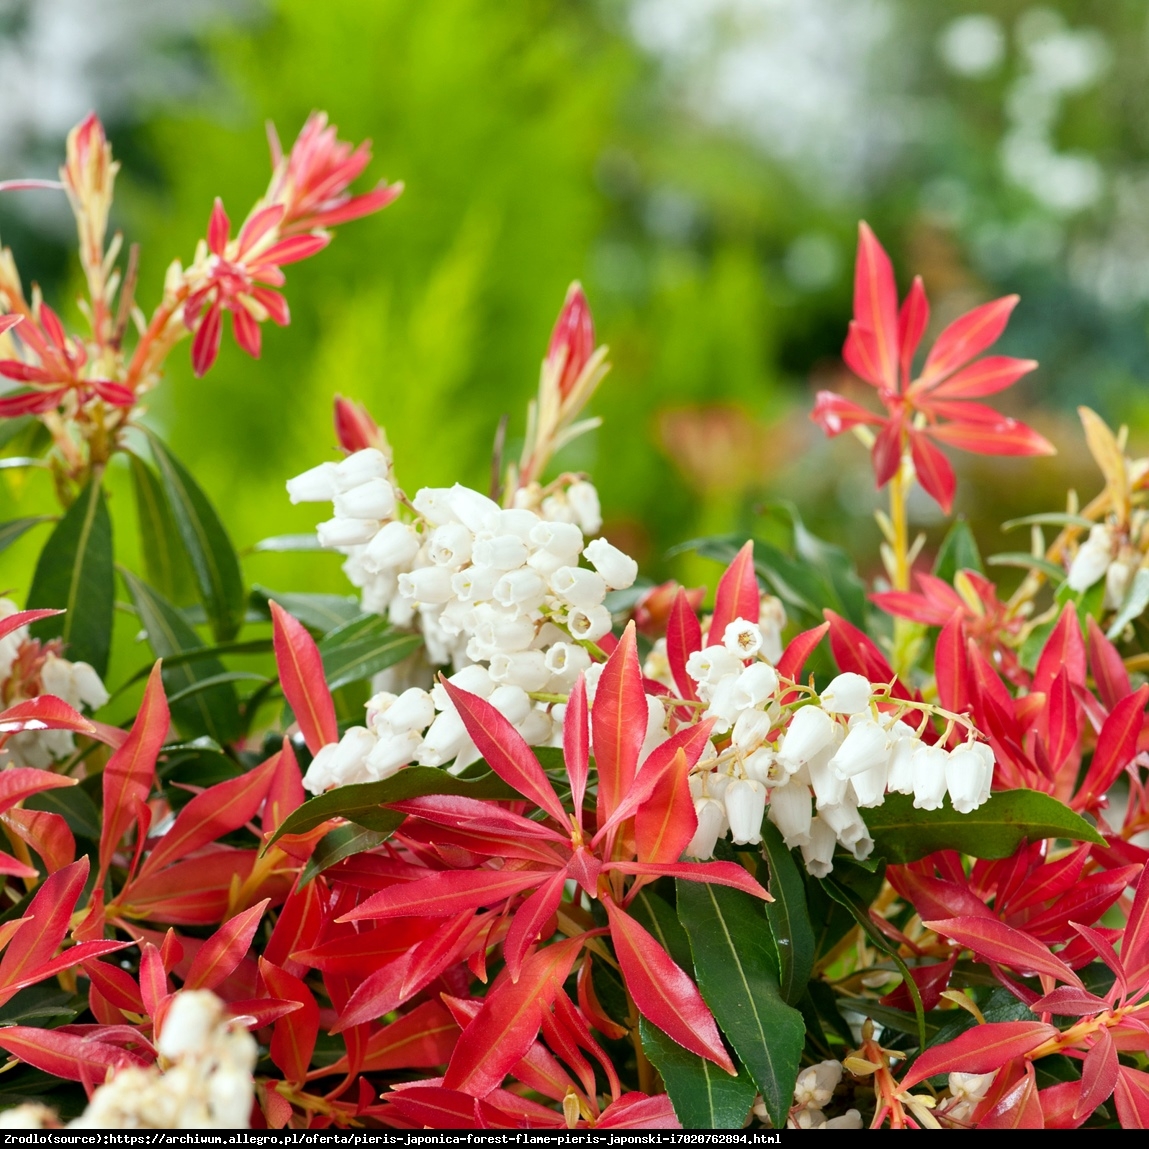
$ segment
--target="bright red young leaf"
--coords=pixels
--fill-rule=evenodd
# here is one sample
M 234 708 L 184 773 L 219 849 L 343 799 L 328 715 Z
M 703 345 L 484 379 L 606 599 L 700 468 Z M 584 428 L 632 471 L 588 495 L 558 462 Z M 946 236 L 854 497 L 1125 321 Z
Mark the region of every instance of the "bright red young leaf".
M 75 861 L 76 849 L 75 838 L 63 817 L 55 813 L 17 808 L 8 811 L 2 816 L 5 826 L 18 836 L 40 855 L 49 875 Z
M 302 1084 L 306 1077 L 320 1026 L 319 1009 L 314 997 L 303 981 L 261 958 L 259 964 L 261 976 L 270 995 L 280 1000 L 298 1003 L 301 1007 L 275 1022 L 268 1054 L 290 1083 Z
M 901 1084 L 902 1090 L 908 1090 L 922 1081 L 939 1074 L 952 1072 L 983 1073 L 995 1071 L 1012 1058 L 1023 1056 L 1059 1034 L 1054 1026 L 1039 1022 L 1020 1021 L 989 1023 L 974 1026 L 949 1042 L 926 1049 L 916 1060 Z
M 153 1059 L 131 1051 L 119 1045 L 107 1044 L 94 1038 L 78 1036 L 62 1029 L 51 1030 L 20 1026 L 0 1027 L 0 1046 L 13 1056 L 53 1076 L 67 1080 L 103 1082 L 109 1069 L 118 1069 L 130 1066 L 146 1067 Z
M 1047 947 L 1020 930 L 1014 929 L 995 918 L 983 917 L 958 917 L 925 922 L 927 927 L 969 949 L 981 960 L 1004 965 L 1024 973 L 1046 974 L 1081 989 L 1081 980 L 1062 960 L 1051 953 Z
M 760 592 L 754 568 L 753 541 L 748 541 L 739 551 L 719 580 L 716 592 L 715 606 L 708 634 L 708 643 L 712 645 L 721 643 L 727 626 L 737 619 L 743 619 L 754 623 L 758 622 L 760 611 Z
M 694 700 L 697 696 L 694 682 L 686 670 L 686 663 L 690 655 L 701 649 L 701 626 L 685 592 L 680 590 L 672 605 L 667 628 L 667 658 L 675 684 L 682 698 Z
M 275 602 L 271 602 L 275 656 L 284 695 L 291 707 L 309 750 L 314 755 L 325 745 L 338 741 L 338 729 L 333 702 L 325 680 L 322 659 L 315 643 L 304 626 Z
M 247 954 L 258 925 L 269 903 L 269 899 L 265 899 L 259 903 L 237 914 L 222 925 L 205 943 L 196 954 L 184 983 L 185 988 L 214 989 L 230 976 L 241 959 Z
M 637 652 L 635 627 L 631 622 L 605 665 L 599 679 L 591 712 L 591 722 L 598 779 L 597 825 L 600 830 L 628 792 L 634 780 L 647 723 L 647 704 Z

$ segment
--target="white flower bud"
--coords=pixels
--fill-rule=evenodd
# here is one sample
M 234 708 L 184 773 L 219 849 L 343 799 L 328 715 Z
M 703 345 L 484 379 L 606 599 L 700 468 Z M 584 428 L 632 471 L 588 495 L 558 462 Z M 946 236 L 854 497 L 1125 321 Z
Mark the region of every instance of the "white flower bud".
M 946 767 L 948 755 L 944 747 L 937 745 L 931 746 L 921 743 L 915 751 L 911 763 L 913 777 L 914 807 L 929 810 L 941 808 L 946 788 Z
M 823 878 L 833 870 L 833 858 L 837 842 L 837 834 L 819 815 L 812 820 L 808 841 L 801 846 L 803 858 L 808 872 L 815 878 Z
M 597 690 L 597 686 L 606 663 L 593 663 L 583 674 L 588 704 L 593 704 Z
M 1069 568 L 1066 583 L 1071 590 L 1080 593 L 1088 589 L 1104 575 L 1113 557 L 1113 540 L 1109 528 L 1101 523 L 1092 528 L 1086 542 L 1080 546 Z
M 463 602 L 483 602 L 491 599 L 496 584 L 502 576 L 499 572 L 491 568 L 471 565 L 453 574 L 451 582 L 453 593 Z
M 573 684 L 579 673 L 588 669 L 591 664 L 590 656 L 583 647 L 565 642 L 555 642 L 545 653 L 545 661 L 547 668 L 552 675 L 566 682 Z
M 476 491 L 456 483 L 454 486 L 444 493 L 443 502 L 452 515 L 473 534 L 480 530 L 487 519 L 499 513 L 500 509 L 495 501 Z
M 763 640 L 761 631 L 756 623 L 741 619 L 735 619 L 726 626 L 722 638 L 723 645 L 741 660 L 745 660 L 755 657 L 761 649 Z
M 724 797 L 727 816 L 730 824 L 732 839 L 737 844 L 756 844 L 761 841 L 761 826 L 766 806 L 766 789 L 761 783 L 751 780 L 744 779 L 734 781 L 727 787 Z
M 485 699 L 490 698 L 497 685 L 491 677 L 487 668 L 479 665 L 470 665 L 462 668 L 448 679 L 452 686 Z M 455 710 L 442 684 L 437 682 L 430 691 L 433 702 L 439 710 Z
M 374 479 L 386 479 L 390 471 L 390 460 L 375 448 L 367 448 L 352 454 L 336 465 L 334 477 L 337 491 L 341 493 L 349 491 Z
M 868 838 L 867 827 L 859 814 L 855 803 L 848 799 L 839 804 L 822 808 L 819 813 L 821 818 L 833 829 L 842 845 L 849 849 L 853 848 L 856 844 Z
M 527 567 L 506 572 L 493 587 L 493 599 L 504 607 L 525 613 L 536 610 L 543 602 L 547 593 L 547 587 L 542 577 Z
M 374 478 L 336 496 L 334 500 L 334 512 L 336 517 L 375 520 L 385 520 L 390 518 L 394 511 L 395 505 L 394 489 L 386 479 Z
M 471 531 L 461 522 L 443 524 L 433 531 L 428 541 L 428 556 L 433 564 L 454 570 L 470 560 L 474 541 Z
M 761 782 L 764 786 L 771 787 L 785 783 L 788 777 L 782 767 L 778 764 L 774 751 L 764 747 L 754 751 L 743 760 L 743 769 L 748 778 Z
M 779 759 L 790 773 L 807 762 L 835 738 L 835 723 L 826 712 L 816 705 L 807 705 L 798 709 L 792 717 L 780 744 Z
M 337 492 L 336 481 L 336 463 L 324 462 L 287 481 L 286 487 L 291 503 L 333 501 Z
M 346 731 L 338 744 L 328 766 L 329 773 L 336 785 L 344 785 L 359 781 L 368 755 L 374 749 L 377 739 L 366 727 L 353 726 Z
M 404 522 L 392 521 L 383 525 L 368 543 L 360 558 L 366 571 L 374 573 L 406 566 L 414 559 L 420 548 L 420 539 L 414 528 Z
M 712 685 L 727 677 L 740 678 L 745 669 L 740 658 L 721 645 L 710 645 L 693 653 L 687 658 L 686 669 L 689 676 L 700 684 Z
M 477 656 L 488 658 L 494 653 L 500 651 L 506 653 L 527 649 L 535 638 L 535 625 L 528 618 L 512 616 L 489 606 L 476 608 L 477 624 L 475 628 L 474 640 L 486 653 Z
M 428 488 L 419 489 L 412 501 L 412 506 L 433 528 L 449 522 L 458 521 L 452 506 L 453 490 L 445 488 Z
M 381 781 L 391 776 L 405 765 L 414 761 L 423 739 L 420 730 L 410 729 L 403 732 L 381 738 L 366 759 L 366 773 L 370 781 Z
M 745 754 L 757 748 L 765 740 L 771 729 L 772 723 L 769 715 L 760 710 L 744 710 L 737 718 L 733 726 L 732 743 L 736 749 Z
M 526 545 L 517 535 L 504 534 L 476 540 L 472 553 L 474 563 L 500 571 L 510 571 L 525 565 L 528 557 L 528 551 Z
M 567 565 L 575 565 L 577 558 L 583 547 L 583 533 L 574 523 L 565 522 L 539 521 L 531 530 L 529 540 L 532 545 L 549 554 L 564 559 Z
M 769 818 L 782 834 L 787 848 L 809 844 L 812 819 L 810 789 L 803 783 L 793 779 L 784 785 L 775 787 L 770 794 Z
M 515 508 L 513 509 L 502 509 L 498 511 L 486 521 L 485 525 L 492 535 L 511 534 L 525 543 L 529 541 L 533 530 L 539 525 L 541 519 L 532 511 L 525 508 Z
M 606 593 L 606 584 L 601 575 L 583 568 L 572 566 L 558 568 L 549 580 L 552 591 L 569 604 L 584 610 L 589 610 L 602 603 Z
M 873 690 L 871 683 L 862 675 L 854 673 L 843 673 L 834 678 L 822 693 L 820 700 L 822 708 L 832 714 L 854 715 L 866 711 L 869 707 Z
M 600 638 L 610 632 L 612 625 L 611 615 L 605 606 L 597 605 L 588 609 L 573 607 L 568 613 L 567 626 L 571 634 L 576 640 L 596 642 Z
M 638 566 L 636 561 L 603 538 L 598 538 L 589 543 L 582 552 L 608 586 L 613 589 L 625 589 L 632 586 L 638 574 Z
M 857 805 L 860 809 L 877 807 L 883 804 L 887 786 L 888 772 L 888 760 L 882 760 L 871 768 L 851 776 L 850 781 Z
M 842 744 L 830 762 L 830 766 L 841 778 L 849 778 L 886 762 L 889 754 L 889 736 L 880 724 L 871 719 L 866 719 L 851 728 Z
M 334 518 L 318 524 L 316 531 L 320 546 L 336 548 L 362 545 L 370 542 L 379 530 L 379 522 L 375 520 L 367 520 L 344 518 Z
M 864 1128 L 860 1112 L 856 1109 L 851 1108 L 841 1115 L 825 1121 L 823 1128 L 828 1129 L 837 1129 L 860 1130 Z
M 399 575 L 398 582 L 399 593 L 405 598 L 420 604 L 438 604 L 447 602 L 452 596 L 451 576 L 450 572 L 440 567 L 422 567 Z
M 760 706 L 774 695 L 778 687 L 778 678 L 773 666 L 757 660 L 740 672 L 737 680 L 734 696 L 734 703 L 739 710 Z
M 516 728 L 521 737 L 530 745 L 535 746 L 544 744 L 550 740 L 553 730 L 553 724 L 551 718 L 544 710 L 532 709 L 520 723 L 516 724 Z
M 74 687 L 80 701 L 92 711 L 98 710 L 108 701 L 110 696 L 98 674 L 89 664 L 83 661 L 72 663 L 72 676 Z
M 888 765 L 887 789 L 891 792 L 906 794 L 913 794 L 913 771 L 912 764 L 913 756 L 919 744 L 915 730 L 906 723 L 899 720 L 890 729 L 891 750 Z
M 574 517 L 575 521 L 585 534 L 595 534 L 601 529 L 602 523 L 601 509 L 597 492 L 593 485 L 586 481 L 577 481 L 566 490 L 566 498 Z
M 454 709 L 442 711 L 430 726 L 418 751 L 417 759 L 420 764 L 430 766 L 440 766 L 454 758 L 470 740 L 462 720 Z
M 539 691 L 546 684 L 550 677 L 550 673 L 545 664 L 545 657 L 542 651 L 533 650 L 510 653 L 497 652 L 490 659 L 490 676 L 498 683 L 516 686 L 528 691 Z
M 435 708 L 432 696 L 427 691 L 412 686 L 396 698 L 386 710 L 386 719 L 393 733 L 398 734 L 413 730 L 424 730 L 435 718 Z
M 527 566 L 549 582 L 550 577 L 559 569 L 577 560 L 577 556 L 562 556 L 540 549 L 531 554 L 527 562 Z
M 980 806 L 988 795 L 989 785 L 986 775 L 992 773 L 994 761 L 992 751 L 983 743 L 974 743 L 961 746 L 949 753 L 945 765 L 945 782 L 955 810 L 960 813 L 968 813 Z
M 827 1060 L 819 1063 L 801 1072 L 797 1079 L 794 1090 L 794 1103 L 805 1108 L 823 1109 L 830 1100 L 835 1089 L 841 1080 L 843 1068 L 840 1062 L 833 1060 Z
M 490 695 L 489 701 L 512 725 L 517 726 L 523 722 L 532 711 L 532 702 L 527 693 L 521 686 L 505 684 L 497 687 Z
M 687 855 L 699 860 L 705 860 L 712 857 L 718 838 L 724 831 L 727 819 L 724 804 L 712 798 L 703 797 L 695 799 L 695 811 L 697 819 L 697 829 L 685 851 Z

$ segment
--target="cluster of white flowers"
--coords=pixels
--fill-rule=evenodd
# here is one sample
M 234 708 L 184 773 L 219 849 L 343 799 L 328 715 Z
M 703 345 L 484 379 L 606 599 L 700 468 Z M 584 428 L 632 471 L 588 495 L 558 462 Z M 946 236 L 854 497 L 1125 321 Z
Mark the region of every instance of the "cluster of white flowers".
M 843 1074 L 843 1065 L 835 1059 L 821 1062 L 802 1071 L 797 1078 L 794 1091 L 794 1100 L 785 1127 L 793 1129 L 862 1129 L 860 1111 L 851 1108 L 844 1114 L 830 1119 L 825 1116 L 824 1109 L 830 1102 Z M 754 1103 L 753 1112 L 763 1122 L 770 1123 L 764 1100 L 759 1096 Z
M 226 1019 L 223 1002 L 208 990 L 188 990 L 176 994 L 165 1017 L 157 1049 L 166 1068 L 123 1068 L 95 1090 L 85 1111 L 66 1127 L 71 1128 L 110 1129 L 158 1129 L 249 1128 L 254 1091 L 252 1075 L 258 1059 L 258 1045 L 244 1027 Z M 0 1128 L 60 1128 L 58 1117 L 44 1106 L 32 1103 L 12 1108 L 0 1116 Z
M 1082 593 L 1104 578 L 1105 583 L 1104 609 L 1118 610 L 1126 598 L 1134 577 L 1146 559 L 1145 548 L 1149 541 L 1149 515 L 1143 510 L 1136 510 L 1132 514 L 1129 530 L 1125 531 L 1107 523 L 1101 523 L 1092 527 L 1087 538 L 1078 548 L 1070 564 L 1066 581 L 1071 590 Z
M 760 629 L 754 623 L 737 619 L 727 627 L 721 645 L 710 645 L 692 655 L 686 665 L 717 734 L 730 734 L 729 749 L 705 755 L 691 778 L 699 829 L 687 852 L 698 858 L 710 857 L 718 838 L 729 831 L 735 843 L 758 843 L 764 813 L 780 831 L 788 848 L 800 847 L 809 873 L 822 878 L 831 871 L 834 851 L 838 843 L 863 860 L 874 848 L 861 811 L 881 805 L 889 791 L 913 795 L 915 808 L 938 809 L 948 791 L 956 811 L 966 813 L 980 806 L 989 796 L 994 764 L 993 752 L 984 743 L 968 742 L 951 751 L 922 741 L 917 728 L 905 720 L 913 712 L 882 711 L 877 703 L 897 702 L 861 675 L 847 672 L 833 679 L 820 696 L 793 709 L 781 705 L 781 695 L 793 695 L 794 687 L 781 684 L 773 667 L 759 656 L 762 645 Z
M 949 1100 L 942 1103 L 938 1110 L 939 1115 L 958 1125 L 963 1125 L 971 1119 L 977 1107 L 987 1094 L 996 1076 L 996 1071 L 982 1074 L 955 1072 L 948 1075 Z
M 109 695 L 96 671 L 86 662 L 72 662 L 40 647 L 31 640 L 27 626 L 20 626 L 0 639 L 0 708 L 42 694 L 55 695 L 77 710 L 85 706 L 92 712 L 108 702 Z M 10 738 L 0 756 L 0 764 L 45 768 L 75 752 L 73 734 L 66 730 L 23 731 Z M 17 605 L 7 598 L 0 598 L 0 620 L 18 613 Z
M 567 694 L 580 673 L 592 667 L 586 647 L 609 633 L 613 621 L 604 601 L 608 591 L 631 587 L 638 573 L 636 562 L 604 539 L 584 540 L 601 527 L 597 494 L 590 482 L 575 481 L 540 499 L 537 511 L 524 505 L 506 509 L 480 493 L 462 486 L 420 489 L 410 503 L 411 522 L 395 516 L 402 498 L 390 480 L 390 459 L 369 447 L 337 463 L 324 463 L 287 482 L 292 502 L 333 500 L 335 516 L 317 527 L 320 544 L 346 553 L 345 573 L 361 591 L 364 610 L 387 616 L 394 625 L 420 629 L 430 664 L 454 668 L 453 683 L 490 701 L 533 746 L 548 743 L 555 733 L 555 716 L 530 694 Z M 304 783 L 316 794 L 335 785 L 385 778 L 408 763 L 437 766 L 453 761 L 460 767 L 477 754 L 443 688 L 410 687 L 402 692 L 378 692 L 368 704 L 367 725 L 351 727 L 339 744 L 325 747 L 312 763 Z

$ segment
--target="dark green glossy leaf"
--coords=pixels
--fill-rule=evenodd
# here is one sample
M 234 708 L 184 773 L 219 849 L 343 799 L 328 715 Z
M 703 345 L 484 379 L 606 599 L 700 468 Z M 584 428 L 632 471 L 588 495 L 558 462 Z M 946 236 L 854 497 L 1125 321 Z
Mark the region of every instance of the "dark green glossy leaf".
M 148 437 L 161 483 L 194 575 L 200 598 L 215 636 L 219 640 L 234 638 L 244 617 L 245 599 L 242 575 L 233 545 L 217 513 L 201 488 L 156 435 L 149 433 Z
M 60 814 L 75 835 L 98 843 L 101 833 L 101 812 L 82 785 L 39 792 L 26 798 L 23 803 L 24 808 Z
M 757 1094 L 757 1087 L 742 1067 L 737 1077 L 733 1077 L 714 1064 L 683 1048 L 644 1018 L 640 1018 L 640 1034 L 644 1051 L 661 1075 L 676 1115 L 684 1129 L 741 1129 Z
M 32 624 L 31 633 L 40 639 L 61 638 L 66 645 L 66 655 L 70 660 L 88 662 L 102 678 L 106 674 L 114 609 L 114 580 L 112 526 L 102 489 L 96 479 L 88 483 L 52 532 L 39 557 L 27 602 L 28 608 L 61 608 L 67 613 Z
M 791 1103 L 806 1031 L 801 1013 L 782 1000 L 771 933 L 760 901 L 738 890 L 699 883 L 677 881 L 677 914 L 689 937 L 697 983 L 716 1020 L 762 1094 L 775 1127 L 781 1127 Z
M 181 731 L 188 736 L 207 735 L 221 745 L 234 741 L 241 729 L 236 690 L 232 683 L 221 678 L 226 672 L 222 663 L 213 656 L 171 664 L 165 661 L 162 676 L 173 717 Z M 202 648 L 202 641 L 177 610 L 157 592 L 128 571 L 120 570 L 153 652 L 161 659 Z
M 478 798 L 515 798 L 521 796 L 493 773 L 472 781 L 461 779 L 441 769 L 431 767 L 409 766 L 383 781 L 343 786 L 310 799 L 290 815 L 278 829 L 272 841 L 285 834 L 305 833 L 332 817 L 342 817 L 363 827 L 387 835 L 402 821 L 402 815 L 379 807 L 384 803 L 427 794 L 463 795 Z
M 935 576 L 951 583 L 956 573 L 963 569 L 971 569 L 980 573 L 984 572 L 981 556 L 972 532 L 967 521 L 963 517 L 955 520 L 946 534 L 936 556 L 933 571 Z
M 805 885 L 791 853 L 786 847 L 777 828 L 765 819 L 762 827 L 763 849 L 768 865 L 768 876 L 760 871 L 758 876 L 761 884 L 766 885 L 775 900 L 765 905 L 765 912 L 773 934 L 778 956 L 780 985 L 783 998 L 788 1004 L 796 1006 L 805 995 L 814 964 L 815 942 L 806 902 Z
M 0 551 L 5 550 L 27 531 L 42 523 L 52 521 L 52 516 L 30 516 L 0 523 Z
M 938 850 L 951 849 L 979 858 L 996 859 L 1010 856 L 1024 840 L 1035 841 L 1046 838 L 1062 838 L 1101 844 L 1105 839 L 1080 816 L 1049 795 L 1033 790 L 996 791 L 979 809 L 967 814 L 955 813 L 947 798 L 943 808 L 930 811 L 915 809 L 911 795 L 889 794 L 882 806 L 866 811 L 866 821 L 875 844 L 875 855 L 894 863 L 912 862 Z
M 133 454 L 130 458 L 130 471 L 141 540 L 140 549 L 145 581 L 172 604 L 183 604 L 195 595 L 195 585 L 182 539 L 166 495 L 159 479 L 144 460 Z
M 348 641 L 340 641 L 338 632 L 320 641 L 319 648 L 329 689 L 333 691 L 351 683 L 363 680 L 403 660 L 422 644 L 422 637 L 409 632 L 392 630 L 383 619 L 377 618 L 372 626 L 359 626 Z
M 252 605 L 260 609 L 265 617 L 270 617 L 268 602 L 273 600 L 310 629 L 324 633 L 358 618 L 363 614 L 356 597 L 327 594 L 304 594 L 280 593 L 257 584 L 252 587 Z
M 385 836 L 378 832 L 364 829 L 354 824 L 349 824 L 332 830 L 320 840 L 303 870 L 300 879 L 300 885 L 306 885 L 326 869 L 347 857 L 373 848 L 385 840 Z

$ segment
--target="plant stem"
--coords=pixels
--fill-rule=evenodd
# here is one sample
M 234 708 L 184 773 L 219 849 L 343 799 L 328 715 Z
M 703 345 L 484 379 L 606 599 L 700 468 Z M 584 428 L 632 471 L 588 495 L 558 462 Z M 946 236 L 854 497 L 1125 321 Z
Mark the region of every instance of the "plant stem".
M 911 480 L 908 461 L 905 455 L 889 484 L 889 517 L 893 535 L 890 545 L 893 560 L 892 569 L 888 571 L 895 591 L 908 592 L 910 588 L 909 536 L 906 504 Z M 918 630 L 911 621 L 900 617 L 894 617 L 893 668 L 900 678 L 905 678 L 912 664 L 914 643 Z

